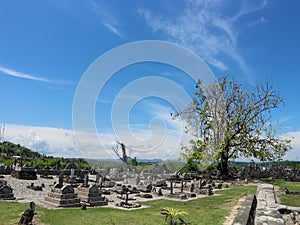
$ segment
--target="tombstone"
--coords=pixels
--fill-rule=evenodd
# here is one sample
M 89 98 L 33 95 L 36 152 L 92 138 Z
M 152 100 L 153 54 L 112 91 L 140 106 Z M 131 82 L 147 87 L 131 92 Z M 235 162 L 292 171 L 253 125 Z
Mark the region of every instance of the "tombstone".
M 99 184 L 100 178 L 100 176 L 97 172 L 96 177 L 96 182 L 95 180 L 96 184 Z
M 205 188 L 203 187 L 205 186 L 207 182 L 204 180 L 200 180 L 199 183 L 199 189 Z
M 173 183 L 174 182 L 170 181 L 170 194 L 173 194 Z
M 183 180 L 181 181 L 181 185 L 180 192 L 182 193 L 183 192 L 184 184 Z
M 84 182 L 83 186 L 86 187 L 90 186 L 88 184 L 89 177 L 87 173 L 84 177 Z
M 0 187 L 6 185 L 7 187 L 7 181 L 5 180 L 0 180 Z
M 129 192 L 126 192 L 125 197 L 125 204 L 128 205 L 128 198 Z
M 193 182 L 191 185 L 190 192 L 194 192 L 195 186 Z
M 158 193 L 158 196 L 163 196 L 162 191 L 162 189 L 160 187 L 157 193 Z
M 63 187 L 63 184 L 64 174 L 65 173 L 61 172 L 59 174 L 59 178 L 58 185 L 57 183 L 55 188 L 59 188 Z
M 82 204 L 81 208 L 82 210 L 86 210 L 87 208 L 86 204 Z
M 71 171 L 70 178 L 73 179 L 75 174 L 75 169 L 73 168 L 71 168 Z
M 32 221 L 35 214 L 35 204 L 34 202 L 30 202 L 30 207 L 26 210 L 25 210 L 20 219 L 18 225 L 25 224 L 25 225 L 32 224 Z
M 9 186 L 7 185 L 7 181 L 5 180 L 0 180 L 0 199 L 9 200 L 14 200 L 15 198 L 13 193 L 13 189 Z

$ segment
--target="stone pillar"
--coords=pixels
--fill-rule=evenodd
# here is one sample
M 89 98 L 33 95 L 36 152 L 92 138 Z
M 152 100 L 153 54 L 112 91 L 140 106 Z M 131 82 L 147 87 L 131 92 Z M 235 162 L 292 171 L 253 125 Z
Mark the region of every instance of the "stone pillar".
M 87 187 L 88 187 L 88 183 L 89 177 L 87 173 L 84 178 L 84 185 L 82 186 Z
M 96 184 L 99 184 L 100 178 L 100 176 L 97 172 L 96 177 Z
M 125 199 L 125 205 L 128 205 L 128 198 L 129 192 L 126 192 Z
M 194 192 L 194 183 L 191 184 L 190 192 Z
M 181 184 L 181 194 L 183 192 L 184 182 L 182 179 Z
M 75 174 L 75 169 L 72 168 L 71 171 L 70 178 L 73 179 Z
M 64 173 L 62 172 L 60 172 L 59 177 L 59 187 L 63 187 L 63 183 Z
M 102 177 L 100 177 L 99 182 L 99 188 L 101 191 L 102 187 Z

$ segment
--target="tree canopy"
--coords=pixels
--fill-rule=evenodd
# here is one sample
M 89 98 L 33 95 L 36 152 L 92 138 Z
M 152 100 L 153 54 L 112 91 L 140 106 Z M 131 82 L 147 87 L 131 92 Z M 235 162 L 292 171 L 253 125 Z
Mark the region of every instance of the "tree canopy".
M 197 82 L 192 101 L 188 107 L 179 112 L 175 113 L 172 118 L 182 117 L 187 123 L 186 132 L 192 135 L 191 146 L 183 146 L 182 156 L 189 162 L 193 160 L 207 161 L 212 159 L 218 161 L 218 168 L 223 175 L 228 175 L 228 160 L 233 158 L 244 157 L 251 157 L 256 158 L 262 161 L 271 161 L 281 159 L 290 148 L 291 150 L 290 141 L 279 136 L 279 128 L 273 125 L 271 121 L 271 115 L 273 111 L 283 104 L 283 100 L 268 81 L 264 83 L 258 83 L 249 91 L 246 89 L 232 77 L 224 76 L 219 78 L 216 82 L 205 86 L 201 80 Z

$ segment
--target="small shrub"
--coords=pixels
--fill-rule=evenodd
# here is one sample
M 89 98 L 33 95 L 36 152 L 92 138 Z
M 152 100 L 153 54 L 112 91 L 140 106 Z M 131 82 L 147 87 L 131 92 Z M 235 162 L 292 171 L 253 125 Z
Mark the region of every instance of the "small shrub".
M 182 224 L 186 225 L 187 224 L 183 219 L 184 215 L 185 215 L 189 214 L 185 211 L 181 211 L 177 209 L 166 207 L 161 210 L 161 214 L 165 216 L 165 221 L 168 222 L 169 225 L 173 225 Z

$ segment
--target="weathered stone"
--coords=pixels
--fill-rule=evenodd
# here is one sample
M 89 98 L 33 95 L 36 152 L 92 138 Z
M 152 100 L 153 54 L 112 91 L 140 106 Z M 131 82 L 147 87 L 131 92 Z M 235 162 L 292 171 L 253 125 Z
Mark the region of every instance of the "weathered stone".
M 85 185 L 80 185 L 76 190 L 76 192 L 80 198 L 82 202 L 84 202 L 88 203 L 92 206 L 103 206 L 108 204 L 108 201 L 104 199 L 106 198 L 104 197 L 102 197 L 101 194 L 100 190 L 97 185 L 90 185 L 87 187 L 83 186 Z
M 232 224 L 233 225 L 250 225 L 254 224 L 255 210 L 257 201 L 255 195 L 248 195 L 245 197 L 245 201 L 242 204 Z
M 15 198 L 13 193 L 13 189 L 9 186 L 7 185 L 7 181 L 5 180 L 0 180 L 0 199 L 9 200 L 14 200 Z
M 257 201 L 257 205 L 255 217 L 255 224 L 260 225 L 264 224 L 279 225 L 283 225 L 284 221 L 278 209 L 278 205 L 276 203 L 275 198 L 274 189 L 273 185 L 269 184 L 261 184 L 258 189 Z
M 74 191 L 73 187 L 70 185 L 65 185 L 61 188 L 52 188 L 50 194 L 49 192 L 47 197 L 45 197 L 45 201 L 46 201 L 53 204 L 57 207 L 79 207 L 81 206 L 80 201 L 77 194 Z
M 21 168 L 15 169 L 11 171 L 11 176 L 12 176 L 19 179 L 30 180 L 36 180 L 37 178 L 36 172 L 34 168 L 22 167 Z
M 22 215 L 20 219 L 18 224 L 20 225 L 26 224 L 24 225 L 32 224 L 32 221 L 35 214 L 35 204 L 34 202 L 30 202 L 30 208 L 29 208 L 26 210 L 25 211 Z

